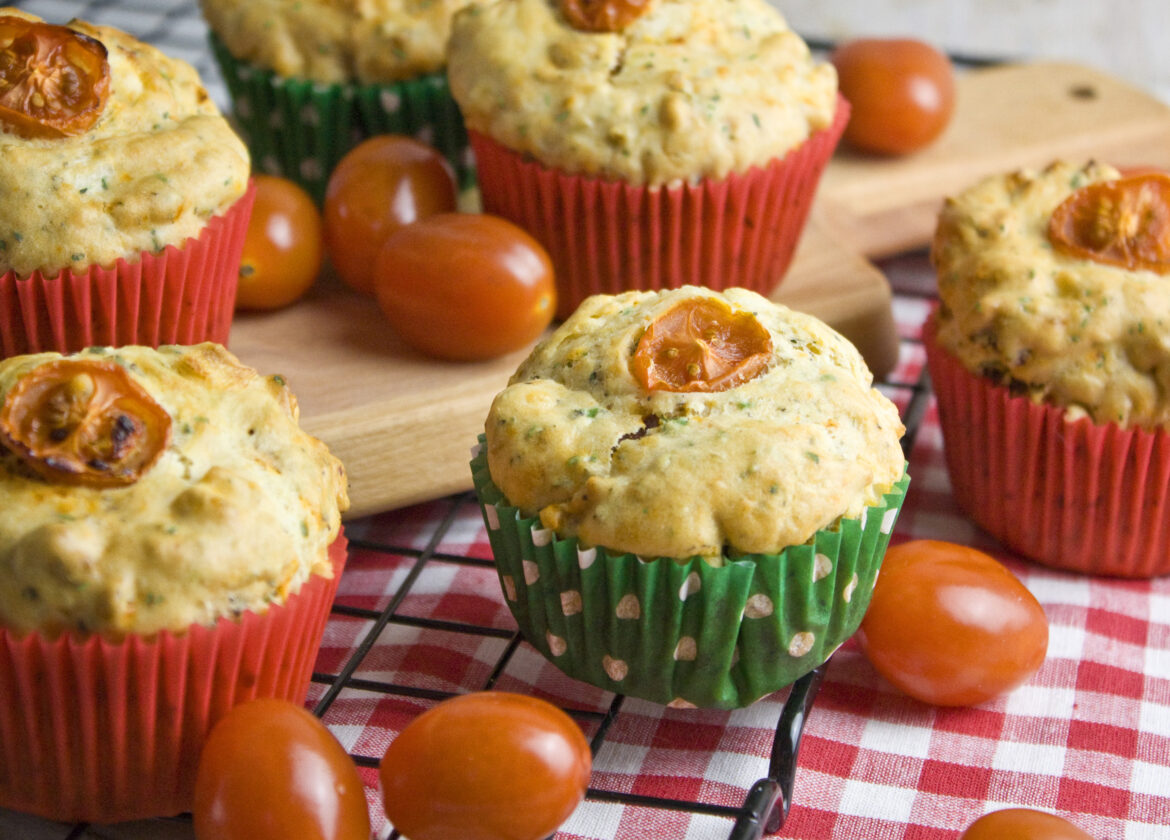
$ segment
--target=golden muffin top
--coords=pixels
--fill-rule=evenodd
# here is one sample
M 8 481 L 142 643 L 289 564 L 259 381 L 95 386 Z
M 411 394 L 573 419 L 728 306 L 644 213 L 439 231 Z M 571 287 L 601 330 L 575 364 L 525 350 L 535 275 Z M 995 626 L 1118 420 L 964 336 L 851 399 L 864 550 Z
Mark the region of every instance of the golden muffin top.
M 192 67 L 116 29 L 72 21 L 67 28 L 100 41 L 108 60 L 108 97 L 96 122 L 87 130 L 67 136 L 25 136 L 0 118 L 0 272 L 12 270 L 25 277 L 38 270 L 53 274 L 65 268 L 83 269 L 91 265 L 108 266 L 121 258 L 136 259 L 142 251 L 156 252 L 199 235 L 211 217 L 221 214 L 245 192 L 251 165 L 245 146 L 218 111 Z M 0 15 L 39 21 L 35 16 L 12 8 L 0 8 Z
M 1170 182 L 1165 175 L 1147 175 L 1122 182 L 1119 170 L 1097 161 L 1081 165 L 1058 161 L 1041 170 L 1026 169 L 990 176 L 944 203 L 933 242 L 932 258 L 937 270 L 940 301 L 938 341 L 969 369 L 1035 399 L 1067 408 L 1072 417 L 1088 415 L 1096 422 L 1149 427 L 1170 426 L 1170 277 L 1139 260 L 1130 266 L 1093 257 L 1091 251 L 1126 250 L 1135 255 L 1156 244 L 1156 238 L 1143 245 L 1143 201 L 1156 199 L 1164 220 Z M 1160 239 L 1169 242 L 1170 232 L 1163 230 Z M 1070 235 L 1085 242 L 1064 242 Z M 1135 203 L 1127 207 L 1126 190 Z
M 391 82 L 440 71 L 445 64 L 445 52 L 453 14 L 470 0 L 201 0 L 202 10 L 213 32 L 236 58 L 259 66 L 287 78 L 300 78 L 325 83 L 374 83 Z
M 773 553 L 805 542 L 817 531 L 861 514 L 902 476 L 905 461 L 898 441 L 904 430 L 896 407 L 872 386 L 872 377 L 857 349 L 824 323 L 741 288 L 719 293 L 692 286 L 675 290 L 593 296 L 531 353 L 493 402 L 485 426 L 489 475 L 511 503 L 563 537 L 643 556 L 718 558 L 745 553 Z
M 615 32 L 577 28 L 561 9 L 562 0 L 496 0 L 469 7 L 455 16 L 448 56 L 448 80 L 468 126 L 544 164 L 567 172 L 618 179 L 637 185 L 658 185 L 707 177 L 721 178 L 781 156 L 833 121 L 837 99 L 836 72 L 830 63 L 814 61 L 806 44 L 766 0 L 647 0 L 643 13 Z
M 281 376 L 261 376 L 217 343 L 192 346 L 93 348 L 66 357 L 52 352 L 0 360 L 0 622 L 15 631 L 100 633 L 109 636 L 175 631 L 282 602 L 313 574 L 332 575 L 327 549 L 337 536 L 348 499 L 344 468 L 322 443 L 299 428 L 297 403 Z

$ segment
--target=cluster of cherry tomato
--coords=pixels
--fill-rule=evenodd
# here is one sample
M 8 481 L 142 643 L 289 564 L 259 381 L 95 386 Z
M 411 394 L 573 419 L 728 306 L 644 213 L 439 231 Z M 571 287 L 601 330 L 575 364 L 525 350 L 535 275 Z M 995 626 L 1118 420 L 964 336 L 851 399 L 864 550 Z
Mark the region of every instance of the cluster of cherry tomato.
M 381 134 L 358 145 L 339 162 L 328 182 L 323 211 L 294 182 L 274 176 L 255 175 L 257 194 L 242 261 L 236 306 L 242 309 L 275 309 L 304 297 L 318 277 L 326 254 L 338 278 L 359 293 L 373 297 L 394 330 L 405 343 L 428 355 L 451 360 L 487 359 L 528 346 L 550 325 L 555 309 L 553 267 L 545 249 L 527 232 L 502 218 L 480 213 L 458 212 L 457 186 L 450 166 L 434 148 L 408 137 Z
M 438 704 L 411 721 L 386 748 L 377 772 L 385 815 L 401 834 L 414 840 L 541 840 L 555 831 L 585 797 L 593 758 L 583 732 L 564 711 L 536 697 L 493 691 L 461 695 Z M 371 824 L 363 783 L 355 762 L 321 720 L 301 706 L 279 699 L 258 699 L 236 706 L 217 722 L 204 745 L 198 767 L 192 814 L 196 840 L 370 840 Z

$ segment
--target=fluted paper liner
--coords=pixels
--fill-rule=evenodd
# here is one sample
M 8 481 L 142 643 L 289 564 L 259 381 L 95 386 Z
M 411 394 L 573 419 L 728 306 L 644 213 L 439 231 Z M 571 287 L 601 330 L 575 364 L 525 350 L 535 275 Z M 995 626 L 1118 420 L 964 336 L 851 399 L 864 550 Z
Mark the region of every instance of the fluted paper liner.
M 121 259 L 111 266 L 91 266 L 83 270 L 66 269 L 50 277 L 39 271 L 21 278 L 12 270 L 0 276 L 0 358 L 47 351 L 70 353 L 92 346 L 195 344 L 208 340 L 227 345 L 232 323 L 243 248 L 255 194 L 254 183 L 223 215 L 211 218 L 198 237 L 187 239 L 181 247 L 170 245 L 157 253 L 142 252 L 135 261 Z
M 209 40 L 232 100 L 232 115 L 260 171 L 285 176 L 301 184 L 321 205 L 330 173 L 345 154 L 363 140 L 378 134 L 408 135 L 435 147 L 451 163 L 461 188 L 474 185 L 475 168 L 462 115 L 449 91 L 445 71 L 404 80 L 378 84 L 329 84 L 284 77 L 235 58 L 213 33 Z
M 468 132 L 475 153 L 482 204 L 487 212 L 504 217 L 530 232 L 548 250 L 555 269 L 558 295 L 557 318 L 566 318 L 590 294 L 675 288 L 690 284 L 719 290 L 739 286 L 768 296 L 780 283 L 788 269 L 807 220 L 819 181 L 848 120 L 849 104 L 839 96 L 833 123 L 781 158 L 722 179 L 705 179 L 676 186 L 642 187 L 604 178 L 569 174 L 545 166 L 475 131 Z
M 1085 417 L 1070 421 L 1061 407 L 1037 403 L 973 373 L 937 343 L 935 316 L 931 316 L 923 332 L 931 380 L 936 394 L 946 462 L 955 498 L 969 517 L 1011 549 L 1041 564 L 1076 572 L 1134 578 L 1147 578 L 1170 573 L 1170 435 L 1164 430 L 1149 430 L 1096 423 Z
M 199 754 L 209 730 L 230 707 L 261 696 L 304 702 L 327 618 L 346 559 L 346 539 L 340 535 L 330 548 L 334 577 L 312 576 L 294 596 L 260 614 L 247 612 L 238 620 L 222 619 L 213 626 L 194 626 L 182 634 L 164 632 L 152 637 L 131 636 L 120 642 L 70 634 L 51 639 L 34 632 L 21 638 L 0 627 L 0 806 L 63 821 L 112 822 L 178 814 L 190 809 Z
M 666 558 L 647 560 L 601 548 L 582 548 L 576 539 L 559 539 L 536 519 L 522 517 L 490 479 L 482 435 L 471 468 L 505 599 L 526 640 L 567 675 L 600 688 L 676 707 L 740 708 L 787 686 L 826 660 L 857 628 L 868 606 L 876 576 L 909 483 L 908 474 L 859 519 L 843 519 L 838 527 L 818 532 L 809 544 L 790 547 L 777 554 L 728 558 L 719 568 L 697 558 L 682 562 Z

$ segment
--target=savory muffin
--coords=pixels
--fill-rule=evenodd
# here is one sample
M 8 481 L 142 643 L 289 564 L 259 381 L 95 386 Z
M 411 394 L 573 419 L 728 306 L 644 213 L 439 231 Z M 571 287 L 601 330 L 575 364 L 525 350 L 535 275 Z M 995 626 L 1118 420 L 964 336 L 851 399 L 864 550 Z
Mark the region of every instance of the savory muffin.
M 1170 216 L 1170 175 L 1147 172 L 1127 176 L 1101 161 L 1079 165 L 1058 161 L 1040 170 L 1024 169 L 987 177 L 944 203 L 931 250 L 938 277 L 940 304 L 927 332 L 931 371 L 939 401 L 951 477 L 961 504 L 976 521 L 1016 550 L 1048 564 L 1082 571 L 1139 576 L 1168 571 L 1162 513 L 1166 489 L 1158 442 L 1170 427 L 1170 299 L 1165 284 L 1170 265 L 1167 233 Z
M 298 428 L 296 402 L 281 376 L 262 376 L 213 343 L 192 346 L 95 348 L 67 356 L 51 353 L 14 357 L 0 362 L 0 641 L 1 727 L 19 734 L 0 749 L 0 805 L 62 819 L 112 821 L 178 813 L 189 808 L 199 748 L 210 726 L 232 705 L 260 695 L 303 700 L 346 550 L 340 520 L 348 504 L 344 467 L 321 443 Z
M 726 707 L 744 705 L 787 684 L 825 660 L 861 619 L 907 480 L 899 439 L 903 429 L 896 407 L 872 386 L 872 377 L 856 349 L 826 325 L 746 290 L 685 289 L 591 297 L 526 359 L 490 407 L 482 451 L 473 466 L 507 600 L 528 639 L 566 672 L 602 687 L 668 703 Z

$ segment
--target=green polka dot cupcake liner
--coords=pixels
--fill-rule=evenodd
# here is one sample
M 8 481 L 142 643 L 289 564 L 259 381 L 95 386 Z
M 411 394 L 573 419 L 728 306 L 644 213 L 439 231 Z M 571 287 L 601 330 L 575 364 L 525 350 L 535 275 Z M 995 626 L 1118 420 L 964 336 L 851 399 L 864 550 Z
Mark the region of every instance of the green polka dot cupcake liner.
M 342 157 L 361 141 L 378 134 L 399 134 L 413 137 L 435 147 L 451 163 L 461 190 L 475 185 L 474 157 L 458 106 L 450 94 L 444 71 L 385 84 L 328 84 L 280 77 L 273 72 L 236 59 L 213 33 L 208 38 L 232 101 L 231 118 L 249 148 L 257 171 L 286 177 L 299 183 L 321 204 L 330 174 Z
M 819 665 L 856 631 L 869 604 L 875 580 L 910 481 L 908 473 L 877 503 L 855 519 L 842 519 L 835 527 L 817 532 L 811 542 L 773 554 L 730 557 L 719 567 L 702 560 L 645 559 L 559 538 L 536 518 L 523 517 L 491 480 L 482 435 L 470 466 L 505 600 L 525 639 L 568 676 L 600 688 L 673 707 L 730 709 L 744 707 L 789 685 Z

